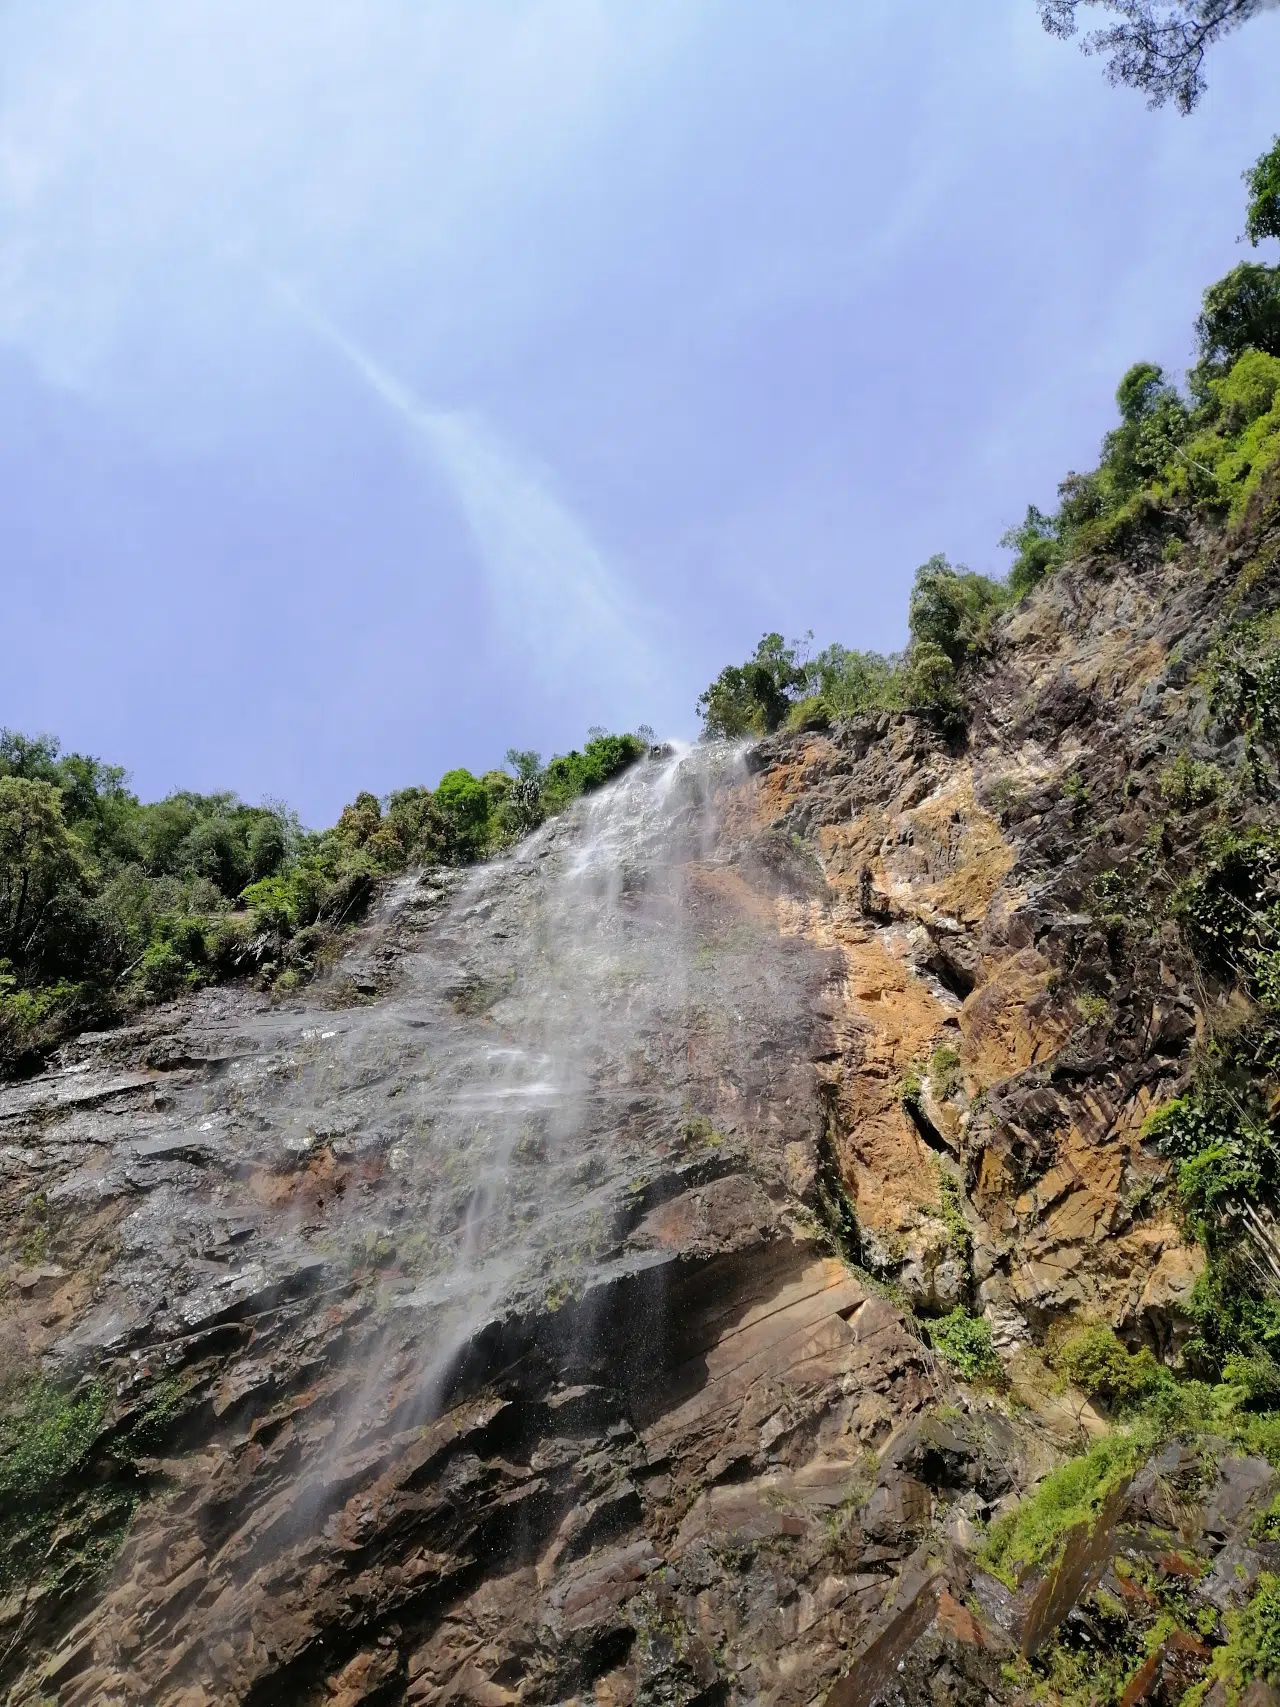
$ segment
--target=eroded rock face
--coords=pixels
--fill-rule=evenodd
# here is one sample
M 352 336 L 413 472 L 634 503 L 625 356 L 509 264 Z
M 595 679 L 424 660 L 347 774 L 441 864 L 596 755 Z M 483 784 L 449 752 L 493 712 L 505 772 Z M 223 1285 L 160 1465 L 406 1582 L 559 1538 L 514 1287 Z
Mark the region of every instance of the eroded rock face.
M 644 765 L 492 866 L 465 876 L 415 872 L 393 885 L 342 963 L 300 1000 L 276 1003 L 247 991 L 206 992 L 122 1031 L 79 1039 L 44 1076 L 0 1090 L 0 1190 L 12 1264 L 0 1340 L 9 1374 L 37 1371 L 103 1394 L 103 1427 L 42 1579 L 19 1581 L 0 1605 L 0 1684 L 16 1703 L 343 1703 L 981 1701 L 1011 1699 L 1008 1667 L 1056 1630 L 1155 1495 L 1141 1474 L 1055 1570 L 1012 1593 L 973 1562 L 979 1525 L 1049 1468 L 1059 1443 L 1047 1422 L 956 1389 L 908 1312 L 981 1311 L 1010 1355 L 1071 1312 L 1091 1313 L 1164 1354 L 1178 1347 L 1199 1258 L 1150 1198 L 1164 1166 L 1139 1140 L 1145 1112 L 1184 1082 L 1198 1011 L 1182 948 L 1156 930 L 1118 965 L 1083 902 L 1093 878 L 1142 846 L 1157 820 L 1156 761 L 1200 737 L 1186 663 L 1204 643 L 1233 564 L 1064 572 L 1015 616 L 974 695 L 980 709 L 966 740 L 906 714 Z M 1205 1510 L 1203 1554 L 1235 1561 L 1270 1472 L 1226 1481 Z M 113 1564 L 95 1573 L 88 1544 L 106 1486 L 133 1519 Z M 1161 1649 L 1148 1682 L 1170 1690 L 1196 1657 Z M 1215 1564 L 1202 1594 L 1235 1592 Z

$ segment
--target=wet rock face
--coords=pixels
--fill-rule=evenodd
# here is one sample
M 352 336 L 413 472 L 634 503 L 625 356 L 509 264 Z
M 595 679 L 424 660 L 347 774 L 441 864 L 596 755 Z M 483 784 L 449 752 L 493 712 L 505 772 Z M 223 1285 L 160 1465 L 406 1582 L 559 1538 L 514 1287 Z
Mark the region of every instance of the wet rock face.
M 17 1585 L 0 1610 L 0 1665 L 18 1700 L 170 1703 L 595 1699 L 721 1699 L 729 1689 L 800 1702 L 839 1670 L 846 1639 L 891 1578 L 906 1544 L 881 1522 L 862 1569 L 840 1569 L 829 1536 L 874 1483 L 875 1448 L 940 1391 L 930 1358 L 899 1313 L 833 1258 L 815 1207 L 827 1116 L 817 1063 L 830 1049 L 823 1001 L 839 957 L 779 923 L 779 907 L 822 886 L 813 858 L 724 827 L 724 801 L 741 786 L 731 755 L 646 767 L 501 863 L 455 884 L 418 874 L 397 884 L 330 982 L 288 1009 L 242 993 L 209 993 L 131 1030 L 78 1041 L 53 1072 L 2 1093 L 7 1208 L 18 1223 L 37 1199 L 51 1250 L 76 1260 L 22 1268 L 12 1326 L 50 1374 L 109 1395 L 108 1422 L 82 1481 L 128 1464 L 141 1503 L 111 1573 Z M 69 1529 L 93 1522 L 88 1492 L 72 1490 Z
M 1165 1354 L 1179 1345 L 1198 1257 L 1151 1199 L 1163 1166 L 1139 1141 L 1145 1112 L 1184 1081 L 1198 1010 L 1182 948 L 1157 930 L 1118 953 L 1089 913 L 1090 884 L 1143 846 L 1158 818 L 1158 769 L 1199 728 L 1185 666 L 1209 631 L 1222 588 L 1198 566 L 1134 565 L 1120 573 L 1065 572 L 1017 613 L 986 671 L 967 741 L 905 714 L 765 741 L 749 754 L 663 752 L 487 869 L 411 874 L 391 885 L 342 962 L 291 1004 L 223 988 L 69 1046 L 50 1073 L 0 1089 L 0 1202 L 10 1279 L 0 1309 L 4 1386 L 21 1392 L 37 1374 L 92 1398 L 98 1433 L 61 1485 L 42 1570 L 0 1579 L 0 1684 L 13 1701 L 196 1707 L 425 1702 L 903 1703 L 1013 1701 L 1017 1666 L 1076 1622 L 1098 1584 L 1146 1617 L 1116 1557 L 1157 1558 L 1155 1532 L 1185 1524 L 1206 1608 L 1273 1565 L 1250 1527 L 1271 1490 L 1266 1467 L 1212 1467 L 1193 1519 L 1159 1504 L 1187 1466 L 1148 1465 L 1048 1568 L 1010 1590 L 975 1563 L 980 1526 L 1045 1473 L 1060 1443 L 1043 1422 L 954 1388 L 901 1301 L 930 1317 L 963 1305 L 984 1315 L 1007 1356 L 1080 1311 Z M 1204 1659 L 1177 1646 L 1153 1650 L 1145 1700 L 1172 1699 Z

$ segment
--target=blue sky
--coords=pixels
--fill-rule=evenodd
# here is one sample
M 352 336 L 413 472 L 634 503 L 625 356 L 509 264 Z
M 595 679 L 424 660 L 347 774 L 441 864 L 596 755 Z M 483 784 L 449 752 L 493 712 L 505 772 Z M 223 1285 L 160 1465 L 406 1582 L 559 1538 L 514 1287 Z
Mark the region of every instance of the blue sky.
M 998 536 L 1070 468 L 1092 466 L 1120 372 L 1139 357 L 1184 367 L 1201 288 L 1241 258 L 1242 172 L 1280 127 L 1280 13 L 1252 22 L 1211 57 L 1209 95 L 1189 120 L 1106 86 L 1098 64 L 1040 32 L 1032 0 L 475 0 L 58 0 L 11 0 L 0 13 L 0 543 L 5 621 L 0 720 L 127 765 L 145 797 L 182 785 L 287 798 L 320 825 L 362 786 L 379 791 L 499 762 L 508 745 L 564 751 L 594 723 L 693 734 L 697 692 L 768 629 L 883 649 L 901 644 L 913 568 L 934 551 L 999 572 Z

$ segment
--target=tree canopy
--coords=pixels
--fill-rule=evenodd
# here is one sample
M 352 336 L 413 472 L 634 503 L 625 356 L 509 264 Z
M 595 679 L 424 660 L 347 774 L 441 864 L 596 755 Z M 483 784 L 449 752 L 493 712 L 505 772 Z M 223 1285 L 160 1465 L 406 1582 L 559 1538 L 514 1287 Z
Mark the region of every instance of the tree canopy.
M 1115 21 L 1088 33 L 1081 44 L 1086 53 L 1107 56 L 1106 74 L 1110 82 L 1136 88 L 1147 95 L 1149 106 L 1160 107 L 1171 100 L 1183 114 L 1192 112 L 1206 88 L 1202 65 L 1208 48 L 1254 16 L 1279 4 L 1280 0 L 1037 0 L 1041 21 L 1048 32 L 1066 39 L 1078 31 L 1078 11 L 1097 9 L 1111 14 Z
M 1249 200 L 1246 213 L 1245 235 L 1253 246 L 1268 238 L 1280 239 L 1280 135 L 1273 139 L 1272 148 L 1262 155 L 1243 175 L 1249 191 Z

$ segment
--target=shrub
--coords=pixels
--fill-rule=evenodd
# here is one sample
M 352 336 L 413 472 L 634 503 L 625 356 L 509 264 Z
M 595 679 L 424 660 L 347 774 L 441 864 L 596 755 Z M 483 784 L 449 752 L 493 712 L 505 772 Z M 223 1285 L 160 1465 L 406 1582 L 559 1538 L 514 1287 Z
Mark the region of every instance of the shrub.
M 1100 1398 L 1121 1408 L 1130 1406 L 1149 1396 L 1165 1378 L 1164 1371 L 1148 1349 L 1130 1354 L 1110 1328 L 1100 1325 L 1081 1325 L 1069 1331 L 1056 1348 L 1052 1360 L 1053 1366 L 1070 1382 L 1091 1398 Z
M 293 884 L 287 877 L 269 876 L 247 886 L 241 896 L 247 907 L 252 908 L 258 928 L 282 935 L 290 935 L 298 923 L 297 900 Z
M 575 751 L 552 759 L 540 777 L 540 808 L 545 813 L 555 813 L 580 794 L 597 789 L 644 756 L 648 745 L 639 736 L 601 734 L 589 739 L 582 752 Z
M 929 1078 L 930 1088 L 935 1099 L 942 1101 L 953 1095 L 961 1083 L 961 1059 L 955 1047 L 943 1044 L 934 1049 L 929 1061 Z
M 1159 781 L 1162 797 L 1177 810 L 1187 811 L 1197 809 L 1213 801 L 1220 794 L 1223 780 L 1221 771 L 1214 764 L 1195 760 L 1185 753 L 1180 753 L 1176 759 L 1162 771 Z
M 1034 505 L 1029 505 L 1023 522 L 1008 529 L 998 542 L 1002 548 L 1013 550 L 1016 555 L 1006 580 L 1011 598 L 1021 599 L 1051 571 L 1062 559 L 1062 548 L 1055 519 L 1046 515 Z
M 0 1418 L 0 1590 L 47 1568 L 63 1512 L 77 1495 L 84 1468 L 101 1428 L 108 1404 L 104 1389 L 96 1385 L 70 1396 L 45 1381 L 35 1381 Z M 114 1512 L 118 1522 L 131 1505 Z
M 1229 830 L 1212 834 L 1205 840 L 1202 860 L 1171 897 L 1172 914 L 1186 925 L 1199 952 L 1214 968 L 1248 978 L 1258 954 L 1268 952 L 1280 943 L 1280 831 L 1254 827 L 1243 832 Z
M 1247 1405 L 1267 1410 L 1275 1408 L 1280 1400 L 1280 1364 L 1266 1351 L 1255 1350 L 1251 1352 L 1238 1351 L 1225 1358 L 1222 1367 L 1222 1379 L 1224 1383 L 1239 1390 L 1242 1401 Z
M 990 1325 L 984 1318 L 972 1316 L 960 1307 L 949 1314 L 929 1324 L 929 1335 L 935 1351 L 952 1366 L 964 1381 L 973 1382 L 982 1379 L 998 1379 L 1004 1374 L 992 1338 Z
M 1266 751 L 1280 741 L 1280 625 L 1274 612 L 1233 626 L 1213 646 L 1205 670 L 1211 714 L 1221 723 L 1243 734 L 1246 758 L 1256 787 L 1267 792 Z
M 169 942 L 159 941 L 149 945 L 141 959 L 138 976 L 138 981 L 149 996 L 157 1000 L 168 998 L 190 981 L 193 969 L 175 945 Z
M 813 661 L 812 672 L 816 688 L 815 696 L 833 717 L 845 717 L 868 711 L 903 709 L 906 704 L 906 682 L 902 654 L 885 655 L 872 651 L 860 651 L 833 644 L 817 654 Z
M 1182 1206 L 1210 1247 L 1215 1245 L 1220 1228 L 1234 1223 L 1234 1205 L 1238 1199 L 1251 1200 L 1273 1193 L 1276 1183 L 1276 1144 L 1264 1110 L 1251 1108 L 1250 1103 L 1211 1079 L 1153 1111 L 1144 1124 L 1143 1138 L 1152 1141 L 1159 1152 L 1179 1162 L 1178 1189 Z

